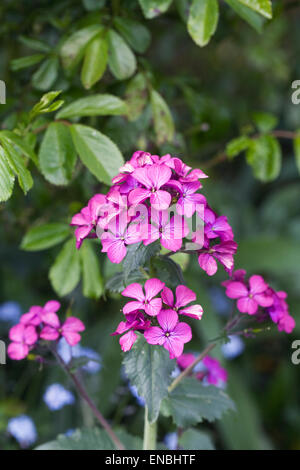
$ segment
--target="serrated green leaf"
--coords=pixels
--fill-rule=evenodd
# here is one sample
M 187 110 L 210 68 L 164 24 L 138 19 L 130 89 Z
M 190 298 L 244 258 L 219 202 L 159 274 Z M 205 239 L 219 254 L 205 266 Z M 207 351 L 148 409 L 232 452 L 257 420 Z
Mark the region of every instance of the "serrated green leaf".
M 59 223 L 50 223 L 46 224 L 37 226 L 30 228 L 23 238 L 21 244 L 21 248 L 26 251 L 37 251 L 49 248 L 58 244 L 65 240 L 70 234 L 70 228 L 67 224 Z
M 83 64 L 81 72 L 81 80 L 83 85 L 86 89 L 90 88 L 101 79 L 106 69 L 108 57 L 108 44 L 106 36 L 102 35 L 100 36 L 96 36 L 87 46 L 85 52 Z
M 2 130 L 0 133 L 0 141 L 1 139 L 1 135 L 3 135 L 10 143 L 16 147 L 17 147 L 18 151 L 26 157 L 30 159 L 31 159 L 37 166 L 38 162 L 37 156 L 31 146 L 22 138 L 15 133 L 15 132 L 7 130 Z
M 223 390 L 213 386 L 204 386 L 201 382 L 194 378 L 185 378 L 169 395 L 165 400 L 164 405 L 164 410 L 169 412 L 177 426 L 183 427 L 191 426 L 206 420 L 211 422 L 221 418 L 222 414 L 227 411 L 235 409 L 233 402 Z
M 123 80 L 131 77 L 134 73 L 136 69 L 136 60 L 135 56 L 132 51 L 120 35 L 111 29 L 108 34 L 109 52 L 109 57 L 108 61 L 109 67 L 113 75 L 119 80 Z
M 97 94 L 95 95 L 91 95 L 87 97 L 76 100 L 71 103 L 60 110 L 56 117 L 58 119 L 63 119 L 77 117 L 88 116 L 111 115 L 121 115 L 127 113 L 127 107 L 125 102 L 119 98 L 113 95 L 107 94 Z
M 140 5 L 142 9 L 144 16 L 148 19 L 154 18 L 154 17 L 158 16 L 163 13 L 166 12 L 172 2 L 172 0 L 139 0 Z
M 65 243 L 62 249 L 56 258 L 54 263 L 50 269 L 49 276 L 52 286 L 56 293 L 60 296 L 64 296 L 71 292 L 77 285 L 79 283 L 81 270 L 80 261 L 80 256 L 76 248 L 75 243 L 75 239 L 71 239 Z
M 293 143 L 294 147 L 295 158 L 296 164 L 299 172 L 300 174 L 300 131 L 297 136 L 294 139 Z
M 272 18 L 272 5 L 271 0 L 239 0 L 239 2 L 252 9 L 256 11 L 267 18 L 270 19 Z
M 278 118 L 272 114 L 268 113 L 258 112 L 256 112 L 252 114 L 253 120 L 255 123 L 259 131 L 263 133 L 266 133 L 271 131 L 277 126 L 278 122 Z
M 154 127 L 156 135 L 156 140 L 158 145 L 161 145 L 166 142 L 172 141 L 174 137 L 174 124 L 172 116 L 169 108 L 167 104 L 160 94 L 156 91 L 152 90 L 150 95 L 152 112 L 154 121 Z
M 121 153 L 117 147 L 109 138 L 98 131 L 90 127 L 82 125 L 72 125 L 70 128 L 74 143 L 78 153 L 83 163 L 99 180 L 109 185 L 111 184 L 111 180 L 118 172 L 124 161 Z
M 30 189 L 33 185 L 33 180 L 30 172 L 26 167 L 24 158 L 18 152 L 10 142 L 0 132 L 0 140 L 3 147 L 5 156 L 10 167 L 13 173 L 17 176 L 19 184 L 25 195 Z
M 147 83 L 145 75 L 139 72 L 133 79 L 131 79 L 127 86 L 125 94 L 125 98 L 128 106 L 128 118 L 130 121 L 134 121 L 140 116 L 144 109 L 147 103 L 148 99 L 148 94 Z
M 132 48 L 134 50 L 139 53 L 144 53 L 148 48 L 150 44 L 151 40 L 151 35 L 148 29 L 141 23 L 136 21 L 129 18 L 115 17 L 114 22 L 115 27 Z
M 139 271 L 140 267 L 144 267 L 148 262 L 151 259 L 159 252 L 161 248 L 160 241 L 157 241 L 146 246 L 142 243 L 143 242 L 127 246 L 127 252 L 126 256 L 123 261 L 123 269 L 125 284 L 130 276 L 133 272 Z
M 268 182 L 272 181 L 278 177 L 280 173 L 282 158 L 280 145 L 274 137 L 270 135 L 263 135 L 257 139 L 253 140 L 247 151 L 246 156 L 248 164 L 252 167 L 254 175 L 256 178 L 263 182 Z
M 195 429 L 188 429 L 181 434 L 179 438 L 179 446 L 185 450 L 214 450 L 215 448 L 211 439 L 207 434 L 202 432 Z
M 225 0 L 228 5 L 244 20 L 258 32 L 260 33 L 262 32 L 265 21 L 264 17 L 263 17 L 258 13 L 255 11 L 244 5 L 238 0 Z
M 184 285 L 185 283 L 182 272 L 181 267 L 169 257 L 160 256 L 162 257 L 157 257 L 153 259 L 152 263 L 152 267 L 157 273 L 157 277 L 163 281 L 170 287 L 176 287 L 181 284 Z
M 10 64 L 11 65 L 11 69 L 14 71 L 22 70 L 22 69 L 30 67 L 39 63 L 45 58 L 45 54 L 35 54 L 33 55 L 27 56 L 12 60 Z
M 76 66 L 77 66 L 84 56 L 85 50 L 90 41 L 94 39 L 99 33 L 103 32 L 103 26 L 95 24 L 93 24 L 77 31 L 69 36 L 63 44 L 61 48 L 60 53 L 62 60 L 63 66 L 68 70 L 73 71 Z
M 239 137 L 234 139 L 229 142 L 226 147 L 226 153 L 227 157 L 231 159 L 235 157 L 239 154 L 247 149 L 251 143 L 251 139 L 246 136 L 241 136 Z
M 202 47 L 208 44 L 212 36 L 216 31 L 219 15 L 219 8 L 217 0 L 193 0 L 192 6 L 191 6 L 188 19 L 188 31 L 194 41 L 198 45 Z
M 168 387 L 171 381 L 171 374 L 175 366 L 175 362 L 169 359 L 169 354 L 162 346 L 157 346 L 149 345 L 141 335 L 133 346 L 131 350 L 125 354 L 123 363 L 125 368 L 125 372 L 129 379 L 131 384 L 137 387 L 138 394 L 145 399 L 148 410 L 148 418 L 151 423 L 157 420 L 159 413 L 161 401 L 167 396 L 168 391 Z
M 76 152 L 70 132 L 67 126 L 58 122 L 53 122 L 48 127 L 41 144 L 39 154 L 40 169 L 46 179 L 53 184 L 58 185 L 65 185 L 70 182 L 77 158 Z
M 51 57 L 43 62 L 36 72 L 33 74 L 32 80 L 33 86 L 37 89 L 42 91 L 46 91 L 51 88 L 56 80 L 58 73 L 58 69 L 59 63 L 57 57 Z
M 139 282 L 143 280 L 145 280 L 144 279 L 141 273 L 135 272 L 137 273 L 131 273 L 131 275 L 127 277 L 127 284 L 125 281 L 123 272 L 119 272 L 121 273 L 117 273 L 110 278 L 106 283 L 105 287 L 108 291 L 116 293 L 120 293 L 125 289 L 126 285 L 135 282 Z
M 0 145 L 0 202 L 2 202 L 7 200 L 11 197 L 13 189 L 15 177 L 7 161 L 4 150 Z
M 92 244 L 89 240 L 85 240 L 83 244 L 80 249 L 80 254 L 82 267 L 83 283 L 83 292 L 84 296 L 91 298 L 97 299 L 104 293 L 104 288 L 103 279 L 100 272 L 99 260 L 94 251 Z

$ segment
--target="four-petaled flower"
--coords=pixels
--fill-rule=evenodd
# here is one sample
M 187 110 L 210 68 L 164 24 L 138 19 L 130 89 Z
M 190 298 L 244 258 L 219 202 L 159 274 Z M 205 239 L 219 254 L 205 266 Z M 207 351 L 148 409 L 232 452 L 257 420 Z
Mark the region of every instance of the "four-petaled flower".
M 9 337 L 12 342 L 8 346 L 7 352 L 10 358 L 14 360 L 20 360 L 25 358 L 28 354 L 31 348 L 36 342 L 38 340 L 38 336 L 35 327 L 32 325 L 26 325 L 19 323 L 11 328 L 9 333 Z
M 85 327 L 81 320 L 75 317 L 68 317 L 65 322 L 61 326 L 59 319 L 55 313 L 48 315 L 47 321 L 43 320 L 46 326 L 44 326 L 40 334 L 40 338 L 50 341 L 55 341 L 62 335 L 70 346 L 74 346 L 81 341 L 81 337 L 79 333 L 85 330 Z
M 237 281 L 233 281 L 227 284 L 226 289 L 226 295 L 230 298 L 237 299 L 237 307 L 240 312 L 244 313 L 248 313 L 250 315 L 254 315 L 257 311 L 259 306 L 264 307 L 270 307 L 274 302 L 272 297 L 267 291 L 268 287 L 261 275 L 252 275 L 249 280 L 249 289 L 244 283 Z
M 161 296 L 164 303 L 174 311 L 179 314 L 185 315 L 199 320 L 202 319 L 203 309 L 200 305 L 196 305 L 186 306 L 196 300 L 196 294 L 190 289 L 183 285 L 179 285 L 176 289 L 176 301 L 174 301 L 174 296 L 172 291 L 169 287 L 164 287 Z
M 137 301 L 132 301 L 127 303 L 123 308 L 123 312 L 126 316 L 129 313 L 139 310 L 144 310 L 148 316 L 154 316 L 158 315 L 160 311 L 162 306 L 162 302 L 161 298 L 155 298 L 163 288 L 165 284 L 158 279 L 154 278 L 152 279 L 148 279 L 145 283 L 145 294 L 140 283 L 133 283 L 126 287 L 122 293 L 123 296 L 133 298 Z
M 137 188 L 132 190 L 129 195 L 129 202 L 132 204 L 137 204 L 149 198 L 152 207 L 157 210 L 165 210 L 170 206 L 171 200 L 171 196 L 169 192 L 160 189 L 170 180 L 172 174 L 171 169 L 165 165 L 153 164 L 155 165 L 148 166 L 141 168 L 137 168 L 133 173 L 134 178 L 146 188 Z

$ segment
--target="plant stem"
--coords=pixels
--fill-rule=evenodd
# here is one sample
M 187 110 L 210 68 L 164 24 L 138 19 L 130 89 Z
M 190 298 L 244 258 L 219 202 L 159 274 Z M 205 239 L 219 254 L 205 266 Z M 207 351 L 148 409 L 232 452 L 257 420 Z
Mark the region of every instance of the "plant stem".
M 124 446 L 116 435 L 107 421 L 98 409 L 93 401 L 88 394 L 85 388 L 76 375 L 72 373 L 68 365 L 67 365 L 56 351 L 56 350 L 51 348 L 51 351 L 54 355 L 58 362 L 73 382 L 79 394 L 88 405 L 96 418 L 107 433 L 115 445 L 117 449 L 121 450 L 125 450 Z
M 146 405 L 145 407 L 145 412 L 144 429 L 144 433 L 143 450 L 154 450 L 156 449 L 157 429 L 157 421 L 153 423 L 150 423 L 148 419 L 148 409 Z
M 173 391 L 178 385 L 182 380 L 185 377 L 191 373 L 196 365 L 201 361 L 202 361 L 207 354 L 217 345 L 217 343 L 213 343 L 209 345 L 205 348 L 205 349 L 193 362 L 193 363 L 184 370 L 181 373 L 171 384 L 168 389 L 169 393 Z

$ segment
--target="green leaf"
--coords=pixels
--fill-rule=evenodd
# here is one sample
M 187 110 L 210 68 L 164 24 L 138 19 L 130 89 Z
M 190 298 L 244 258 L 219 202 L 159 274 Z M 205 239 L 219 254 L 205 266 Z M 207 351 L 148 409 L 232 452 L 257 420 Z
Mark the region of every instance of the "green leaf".
M 95 24 L 93 24 L 77 31 L 67 38 L 63 44 L 61 48 L 60 53 L 62 60 L 63 66 L 68 70 L 73 70 L 79 63 L 82 59 L 84 55 L 86 47 L 91 40 L 101 32 L 103 31 L 103 26 Z
M 229 159 L 233 159 L 235 157 L 239 154 L 247 149 L 251 143 L 251 139 L 246 136 L 241 136 L 239 137 L 234 139 L 229 142 L 226 147 L 226 154 Z
M 119 98 L 113 95 L 107 94 L 97 94 L 95 95 L 91 95 L 87 97 L 76 100 L 71 103 L 60 110 L 56 117 L 57 119 L 61 119 L 77 117 L 88 116 L 111 115 L 121 115 L 127 113 L 127 107 L 125 102 Z
M 145 75 L 139 72 L 135 77 L 131 79 L 127 86 L 125 94 L 126 101 L 128 106 L 128 118 L 130 121 L 134 121 L 140 116 L 146 105 L 148 100 L 148 94 L 147 83 Z
M 2 144 L 4 151 L 5 156 L 10 167 L 13 173 L 17 176 L 19 184 L 25 194 L 30 190 L 33 185 L 33 180 L 30 171 L 26 167 L 24 158 L 23 158 L 9 141 L 4 137 L 0 133 L 0 140 Z
M 155 17 L 167 11 L 167 10 L 172 2 L 172 0 L 139 0 L 140 5 L 142 9 L 144 16 L 148 19 L 154 18 Z
M 119 80 L 127 79 L 133 75 L 136 69 L 136 59 L 133 53 L 121 36 L 111 29 L 108 34 L 109 48 L 109 60 L 108 58 L 109 67 L 113 75 Z
M 300 131 L 298 131 L 298 135 L 295 137 L 293 142 L 294 146 L 295 158 L 296 164 L 299 172 L 300 174 Z
M 247 161 L 252 168 L 256 178 L 263 182 L 268 182 L 272 181 L 278 177 L 280 173 L 282 158 L 280 145 L 274 137 L 270 135 L 264 135 L 252 141 L 247 151 L 246 156 Z
M 89 43 L 86 49 L 84 59 L 83 66 L 81 72 L 81 80 L 83 85 L 86 89 L 90 88 L 101 79 L 106 69 L 108 57 L 108 44 L 106 36 L 97 36 Z
M 29 120 L 32 121 L 37 115 L 55 111 L 56 110 L 63 104 L 63 100 L 54 101 L 61 92 L 62 91 L 52 91 L 43 95 L 39 102 L 32 108 L 29 114 Z
M 83 280 L 83 292 L 84 296 L 91 298 L 97 299 L 104 293 L 104 288 L 103 279 L 100 272 L 99 259 L 96 255 L 93 248 L 92 244 L 89 240 L 85 240 L 83 244 L 80 249 L 80 254 L 82 266 Z
M 260 33 L 262 32 L 265 21 L 265 20 L 262 16 L 251 9 L 244 5 L 238 0 L 225 0 L 232 9 L 244 20 L 258 32 Z
M 211 422 L 221 418 L 222 414 L 226 411 L 235 409 L 233 402 L 223 390 L 213 386 L 204 386 L 201 382 L 194 378 L 185 378 L 169 395 L 164 402 L 164 410 L 167 414 L 172 416 L 177 426 L 182 428 L 196 424 L 206 420 Z
M 125 354 L 123 363 L 125 368 L 125 371 L 132 385 L 136 386 L 139 395 L 144 398 L 148 409 L 148 416 L 150 423 L 157 420 L 159 413 L 161 401 L 168 395 L 168 389 L 171 379 L 171 374 L 175 366 L 175 362 L 169 359 L 169 354 L 162 346 L 157 346 L 149 345 L 141 335 L 133 346 L 131 350 Z
M 150 95 L 152 111 L 153 115 L 154 123 L 154 127 L 156 135 L 156 140 L 158 145 L 161 145 L 166 142 L 173 140 L 174 136 L 174 124 L 172 116 L 169 108 L 167 104 L 160 94 L 156 91 L 152 90 Z
M 77 157 L 71 134 L 67 126 L 58 122 L 53 122 L 48 127 L 41 144 L 39 154 L 40 169 L 46 179 L 53 184 L 58 185 L 67 185 L 71 180 Z
M 45 58 L 45 54 L 35 54 L 33 55 L 27 56 L 12 60 L 10 64 L 13 71 L 17 71 L 26 68 L 30 67 L 39 63 Z
M 277 126 L 278 122 L 278 118 L 270 113 L 257 112 L 252 114 L 252 116 L 255 123 L 259 131 L 263 133 L 266 133 L 271 131 Z
M 54 263 L 50 269 L 49 276 L 52 286 L 56 293 L 60 296 L 64 296 L 70 293 L 77 285 L 79 283 L 81 270 L 80 261 L 80 256 L 75 246 L 75 239 L 71 239 L 65 243 L 62 249 L 56 258 Z
M 46 91 L 51 88 L 56 80 L 58 73 L 58 69 L 59 63 L 57 57 L 53 57 L 44 61 L 39 68 L 35 73 L 32 78 L 32 82 L 34 87 L 39 90 Z
M 15 132 L 7 130 L 4 130 L 0 132 L 0 141 L 1 139 L 1 135 L 5 137 L 8 141 L 18 149 L 18 151 L 26 157 L 30 159 L 37 165 L 38 161 L 37 156 L 28 143 L 22 138 L 15 133 Z
M 153 259 L 152 264 L 152 268 L 156 270 L 158 277 L 170 287 L 176 287 L 181 284 L 185 284 L 182 272 L 180 266 L 169 257 L 160 256 L 162 257 L 157 257 Z
M 71 436 L 59 435 L 56 440 L 38 446 L 35 450 L 116 450 L 115 446 L 108 435 L 103 429 L 95 428 L 85 428 L 81 429 L 76 429 Z M 142 445 L 141 439 L 137 437 L 128 434 L 122 430 L 115 433 L 125 445 L 126 449 L 131 450 L 141 449 Z
M 212 36 L 216 31 L 219 15 L 219 8 L 217 0 L 193 0 L 192 6 L 191 6 L 188 19 L 188 31 L 191 36 L 197 45 L 202 47 L 208 44 Z
M 104 6 L 106 0 L 83 0 L 83 4 L 87 11 L 94 11 L 98 10 Z
M 150 259 L 154 258 L 157 253 L 159 253 L 161 248 L 160 241 L 158 241 L 145 246 L 142 242 L 134 244 L 127 246 L 127 252 L 126 256 L 123 261 L 123 269 L 125 284 L 129 276 L 134 272 L 138 271 L 140 267 L 144 267 Z
M 248 7 L 259 13 L 270 20 L 272 17 L 272 5 L 271 0 L 239 0 L 239 2 Z
M 37 226 L 30 228 L 23 238 L 21 244 L 21 248 L 26 251 L 38 251 L 49 248 L 58 244 L 65 240 L 70 234 L 70 229 L 69 225 L 61 223 L 50 223 L 46 224 Z
M 215 448 L 210 437 L 207 434 L 202 432 L 195 429 L 189 429 L 184 431 L 179 438 L 179 446 L 185 450 L 215 450 Z
M 37 39 L 25 37 L 26 36 L 20 36 L 19 39 L 21 43 L 22 43 L 29 48 L 40 52 L 44 52 L 46 53 L 51 52 L 52 49 L 51 48 L 49 45 L 42 41 Z
M 132 273 L 127 278 L 125 283 L 125 281 L 123 272 L 119 272 L 121 273 L 117 273 L 110 278 L 106 283 L 105 288 L 109 291 L 115 293 L 120 293 L 124 290 L 128 283 L 129 284 L 135 282 L 140 282 L 144 280 L 144 278 L 142 274 L 138 272 Z
M 13 189 L 15 177 L 7 161 L 7 159 L 5 155 L 4 149 L 0 146 L 0 202 L 2 202 L 7 200 L 11 197 Z
M 148 29 L 141 23 L 136 21 L 129 18 L 114 17 L 114 23 L 115 27 L 132 48 L 132 49 L 141 54 L 145 52 L 148 48 L 150 44 L 151 40 L 151 35 Z
M 90 127 L 82 125 L 71 125 L 71 132 L 76 149 L 83 163 L 97 179 L 109 185 L 111 184 L 111 180 L 118 172 L 124 161 L 121 153 L 117 147 L 109 138 L 98 131 Z

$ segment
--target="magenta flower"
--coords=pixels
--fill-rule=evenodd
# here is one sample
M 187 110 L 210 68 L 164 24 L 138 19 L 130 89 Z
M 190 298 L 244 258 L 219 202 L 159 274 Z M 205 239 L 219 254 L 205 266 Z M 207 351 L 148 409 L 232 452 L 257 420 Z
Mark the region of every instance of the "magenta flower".
M 32 325 L 26 325 L 19 323 L 11 328 L 9 333 L 9 337 L 12 342 L 8 346 L 7 352 L 10 358 L 14 360 L 20 360 L 25 358 L 28 354 L 30 350 L 37 341 L 38 337 L 35 327 Z
M 168 208 L 171 202 L 171 196 L 169 192 L 160 189 L 170 180 L 172 174 L 171 169 L 164 164 L 154 164 L 141 168 L 137 168 L 133 173 L 133 177 L 145 187 L 143 188 L 136 188 L 129 193 L 129 200 L 130 204 L 138 204 L 144 201 L 148 198 L 150 198 L 150 202 L 152 207 L 157 210 L 164 210 Z
M 179 215 L 184 215 L 190 219 L 198 207 L 199 210 L 199 206 L 206 206 L 206 198 L 202 194 L 196 193 L 201 186 L 200 182 L 196 181 L 197 182 L 184 183 L 180 183 L 180 195 L 176 205 L 176 210 Z
M 203 308 L 199 305 L 186 306 L 190 303 L 196 300 L 196 294 L 190 289 L 183 285 L 179 285 L 176 289 L 176 301 L 174 301 L 174 297 L 173 293 L 171 289 L 165 286 L 162 292 L 161 296 L 164 304 L 168 306 L 174 311 L 179 314 L 185 315 L 199 320 L 202 318 Z
M 271 295 L 266 292 L 268 288 L 267 284 L 261 276 L 257 275 L 252 275 L 249 280 L 249 289 L 243 282 L 233 281 L 227 284 L 226 289 L 226 295 L 230 298 L 237 299 L 237 307 L 239 311 L 243 313 L 247 313 L 253 316 L 257 311 L 259 306 L 266 307 L 270 307 L 274 301 Z
M 101 207 L 106 204 L 106 197 L 101 194 L 97 194 L 92 197 L 88 203 L 88 205 L 81 210 L 80 213 L 74 215 L 71 221 L 70 226 L 77 226 L 76 231 L 75 229 L 76 245 L 77 249 L 79 249 L 84 239 L 88 237 L 93 229 L 95 228 L 100 214 Z
M 222 264 L 227 272 L 231 275 L 234 265 L 234 260 L 233 256 L 237 250 L 237 243 L 233 241 L 225 241 L 211 247 L 207 249 L 199 251 L 198 261 L 201 268 L 210 276 L 214 275 L 217 271 L 218 267 L 216 262 L 218 261 Z
M 40 334 L 40 338 L 49 341 L 56 341 L 61 335 L 65 338 L 67 342 L 70 346 L 74 346 L 81 341 L 81 337 L 79 333 L 85 330 L 85 327 L 81 320 L 75 317 L 68 317 L 66 321 L 61 326 L 59 319 L 55 313 L 53 313 L 47 317 L 47 322 L 44 320 L 46 324 L 43 328 Z
M 144 332 L 144 337 L 149 344 L 155 344 L 163 346 L 167 350 L 169 351 L 170 359 L 177 358 L 182 354 L 185 343 L 189 342 L 192 338 L 192 332 L 190 326 L 187 324 L 182 322 L 178 322 L 178 314 L 172 310 L 165 310 L 157 315 L 157 319 L 160 326 L 152 326 Z
M 168 161 L 167 164 L 170 168 L 174 169 L 175 172 L 178 177 L 180 182 L 191 182 L 198 181 L 198 179 L 206 178 L 208 177 L 202 170 L 198 169 L 193 169 L 187 165 L 180 159 L 175 157 Z
M 210 208 L 206 208 L 204 215 L 205 227 L 204 231 L 205 235 L 208 239 L 212 239 L 220 237 L 221 241 L 233 240 L 234 237 L 232 229 L 229 224 L 226 216 L 222 216 L 218 217 Z
M 102 252 L 107 252 L 108 257 L 112 263 L 119 263 L 123 260 L 126 255 L 127 251 L 126 246 L 132 244 L 140 242 L 142 239 L 141 227 L 137 224 L 133 224 L 127 225 L 127 216 L 123 217 L 122 216 L 116 220 L 111 220 L 109 224 L 109 231 L 104 232 L 101 237 L 102 247 Z
M 228 374 L 226 370 L 225 369 L 221 367 L 220 362 L 216 359 L 215 359 L 210 356 L 206 356 L 203 360 L 203 363 L 207 370 L 207 373 L 205 377 L 208 383 L 217 386 L 221 386 L 225 383 L 226 383 L 228 378 Z
M 59 310 L 61 305 L 58 301 L 53 300 L 47 302 L 44 307 L 38 306 L 32 306 L 29 310 L 29 312 L 22 315 L 20 319 L 20 323 L 27 325 L 32 325 L 37 326 L 43 322 L 47 323 L 47 318 L 52 316 L 51 314 L 55 313 Z
M 145 294 L 140 283 L 133 283 L 127 286 L 122 293 L 123 296 L 133 298 L 137 300 L 129 302 L 123 307 L 123 311 L 125 315 L 138 310 L 143 310 L 150 316 L 156 316 L 160 311 L 162 306 L 162 302 L 161 298 L 155 298 L 158 294 L 163 288 L 165 284 L 158 279 L 154 278 L 146 281 L 145 284 Z
M 270 288 L 267 293 L 273 297 L 273 304 L 269 307 L 266 310 L 273 322 L 277 324 L 279 331 L 284 331 L 287 333 L 291 333 L 295 327 L 296 324 L 294 318 L 290 315 L 288 310 L 288 306 L 285 299 L 287 298 L 287 293 L 283 291 L 276 292 Z
M 117 335 L 123 335 L 119 341 L 121 348 L 124 352 L 129 351 L 136 340 L 138 336 L 134 332 L 134 330 L 140 331 L 144 332 L 150 325 L 150 321 L 145 319 L 141 312 L 137 312 L 126 315 L 126 322 L 120 322 L 115 332 L 111 334 L 112 336 Z
M 181 248 L 182 244 L 182 239 L 186 237 L 189 231 L 189 229 L 186 221 L 183 217 L 176 215 L 169 219 L 169 215 L 168 211 L 157 211 L 153 209 L 151 211 L 151 225 L 146 226 L 144 232 L 145 232 L 144 237 L 146 237 L 143 241 L 146 246 L 151 243 L 159 239 L 161 240 L 161 244 L 167 249 L 176 252 Z

